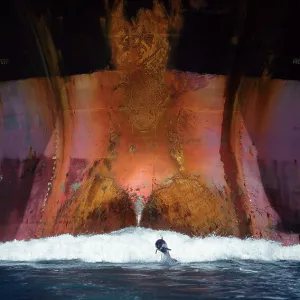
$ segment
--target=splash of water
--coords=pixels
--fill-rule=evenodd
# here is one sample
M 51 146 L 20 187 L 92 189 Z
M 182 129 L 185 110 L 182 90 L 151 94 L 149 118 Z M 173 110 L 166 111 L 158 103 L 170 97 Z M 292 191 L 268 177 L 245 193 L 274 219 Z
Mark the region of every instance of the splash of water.
M 288 246 L 283 246 L 279 243 L 260 239 L 261 240 L 249 239 L 243 240 L 233 237 L 222 237 L 212 236 L 204 238 L 193 238 L 179 233 L 168 231 L 159 231 L 138 227 L 131 227 L 108 234 L 94 235 L 84 235 L 80 236 L 64 235 L 42 239 L 26 241 L 16 241 L 0 243 L 0 264 L 6 261 L 26 261 L 57 260 L 72 260 L 76 259 L 88 262 L 133 263 L 151 263 L 160 262 L 161 258 L 159 254 L 155 254 L 155 241 L 163 234 L 164 239 L 172 250 L 172 257 L 178 260 L 179 263 L 190 263 L 221 260 L 258 260 L 267 261 L 290 260 L 300 261 L 300 245 Z
M 144 204 L 143 200 L 144 200 L 142 196 L 139 196 L 134 202 L 134 206 L 137 218 L 137 223 L 139 227 L 140 223 L 142 212 L 144 208 Z

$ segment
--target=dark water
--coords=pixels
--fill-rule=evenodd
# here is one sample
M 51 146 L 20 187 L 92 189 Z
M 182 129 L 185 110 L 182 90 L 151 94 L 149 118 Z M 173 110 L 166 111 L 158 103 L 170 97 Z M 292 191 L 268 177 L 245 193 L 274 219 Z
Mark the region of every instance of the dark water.
M 235 299 L 239 298 L 248 299 L 300 299 L 300 263 L 291 261 L 270 262 L 246 261 L 219 261 L 206 263 L 170 265 L 158 264 L 114 264 L 86 263 L 78 261 L 52 261 L 48 262 L 20 263 L 0 262 L 0 300 L 21 299 L 89 299 L 136 299 Z

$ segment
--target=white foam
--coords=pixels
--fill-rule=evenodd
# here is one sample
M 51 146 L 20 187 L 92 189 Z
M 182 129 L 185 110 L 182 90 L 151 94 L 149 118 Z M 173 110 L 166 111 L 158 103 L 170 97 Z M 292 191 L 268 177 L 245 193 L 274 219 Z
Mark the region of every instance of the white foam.
M 80 236 L 64 235 L 42 239 L 26 241 L 16 241 L 0 243 L 0 260 L 5 261 L 28 261 L 51 260 L 70 260 L 77 259 L 90 262 L 133 263 L 139 262 L 148 263 L 160 261 L 160 255 L 155 254 L 155 242 L 162 235 L 168 245 L 172 250 L 171 255 L 180 262 L 184 263 L 223 260 L 247 259 L 268 261 L 285 260 L 295 260 L 300 261 L 300 245 L 285 247 L 279 243 L 270 241 L 249 239 L 245 240 L 241 240 L 233 237 L 228 238 L 213 236 L 204 238 L 191 238 L 185 235 L 169 231 L 159 231 L 137 227 L 132 229 L 132 227 L 108 234 L 96 235 L 84 235 Z

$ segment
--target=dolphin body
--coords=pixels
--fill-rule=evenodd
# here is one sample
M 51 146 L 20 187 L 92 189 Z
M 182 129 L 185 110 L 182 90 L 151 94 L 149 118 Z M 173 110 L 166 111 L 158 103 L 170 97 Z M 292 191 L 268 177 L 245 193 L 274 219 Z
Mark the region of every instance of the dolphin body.
M 169 249 L 167 244 L 162 238 L 158 240 L 157 240 L 155 244 L 156 250 L 156 254 L 158 250 L 159 251 L 164 255 L 167 260 L 168 261 L 177 262 L 177 260 L 172 258 L 170 255 L 169 251 L 171 251 L 171 249 Z

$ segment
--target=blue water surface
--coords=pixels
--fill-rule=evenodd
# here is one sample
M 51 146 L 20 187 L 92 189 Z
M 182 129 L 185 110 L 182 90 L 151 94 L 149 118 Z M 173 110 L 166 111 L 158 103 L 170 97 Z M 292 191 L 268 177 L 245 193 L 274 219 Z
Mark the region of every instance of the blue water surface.
M 31 299 L 43 300 L 58 299 L 84 299 L 88 300 L 105 299 L 122 299 L 217 299 L 300 299 L 300 263 L 296 261 L 286 261 L 266 262 L 250 260 L 223 260 L 211 262 L 177 264 L 169 265 L 162 263 L 137 263 L 123 264 L 101 263 L 88 263 L 77 260 L 61 261 L 15 262 L 4 261 L 0 262 L 0 300 Z

